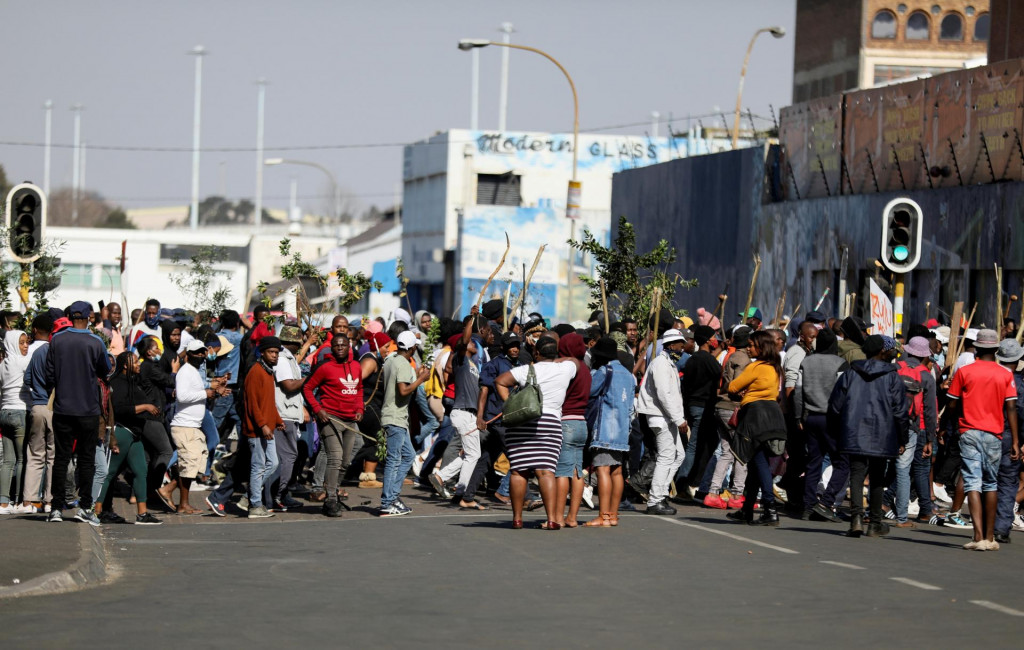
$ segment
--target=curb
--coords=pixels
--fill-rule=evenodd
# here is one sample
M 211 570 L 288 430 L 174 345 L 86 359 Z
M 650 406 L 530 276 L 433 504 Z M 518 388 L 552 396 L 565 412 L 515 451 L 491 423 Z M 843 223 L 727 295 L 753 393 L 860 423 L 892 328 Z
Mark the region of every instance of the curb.
M 107 558 L 102 539 L 96 528 L 90 525 L 80 525 L 80 537 L 81 555 L 77 562 L 67 569 L 51 572 L 27 581 L 16 586 L 0 587 L 0 599 L 65 593 L 95 586 L 103 583 L 108 577 Z

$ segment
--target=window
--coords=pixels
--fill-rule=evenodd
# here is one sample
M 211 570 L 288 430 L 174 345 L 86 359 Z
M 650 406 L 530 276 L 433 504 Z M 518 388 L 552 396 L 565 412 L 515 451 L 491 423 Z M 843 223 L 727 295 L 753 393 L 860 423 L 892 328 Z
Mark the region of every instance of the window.
M 910 15 L 907 21 L 906 28 L 906 40 L 929 40 L 930 36 L 930 21 L 926 13 L 922 11 L 916 11 Z
M 519 176 L 510 172 L 505 174 L 478 174 L 477 181 L 476 204 L 481 205 L 492 205 L 513 206 L 517 207 L 521 205 L 520 182 Z
M 950 13 L 943 18 L 940 27 L 940 40 L 963 40 L 963 22 L 960 16 L 954 13 Z
M 894 39 L 896 36 L 896 15 L 886 9 L 876 14 L 873 21 L 871 31 L 871 37 L 877 39 Z
M 974 29 L 974 41 L 987 42 L 990 36 L 990 15 L 986 13 L 978 16 L 975 22 Z
M 907 5 L 904 3 L 900 3 L 897 8 L 898 13 L 901 15 L 905 14 L 907 10 Z

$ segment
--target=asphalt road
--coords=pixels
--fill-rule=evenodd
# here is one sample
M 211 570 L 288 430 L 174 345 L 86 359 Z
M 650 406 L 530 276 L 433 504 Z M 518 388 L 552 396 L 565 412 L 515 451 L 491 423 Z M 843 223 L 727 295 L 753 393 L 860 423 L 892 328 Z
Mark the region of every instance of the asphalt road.
M 74 593 L 3 602 L 0 643 L 4 648 L 85 647 L 289 647 L 309 643 L 348 647 L 473 647 L 540 645 L 571 647 L 738 644 L 850 647 L 895 646 L 945 648 L 1017 646 L 1024 617 L 1024 591 L 1018 588 L 1024 556 L 1024 535 L 998 552 L 977 553 L 960 549 L 968 531 L 931 527 L 895 532 L 885 539 L 849 539 L 841 535 L 846 526 L 784 519 L 779 529 L 761 529 L 727 521 L 722 512 L 685 507 L 673 518 L 624 514 L 617 529 L 511 530 L 509 510 L 468 513 L 428 505 L 419 491 L 405 499 L 417 512 L 407 517 L 378 519 L 365 512 L 348 513 L 340 521 L 292 514 L 250 523 L 242 518 L 181 517 L 162 527 L 108 526 L 102 530 L 118 578 L 105 586 Z

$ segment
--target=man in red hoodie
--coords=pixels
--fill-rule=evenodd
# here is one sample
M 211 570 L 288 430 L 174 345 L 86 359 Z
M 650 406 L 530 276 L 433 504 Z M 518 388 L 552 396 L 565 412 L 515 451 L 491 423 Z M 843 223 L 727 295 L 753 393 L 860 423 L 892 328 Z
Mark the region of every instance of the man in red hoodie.
M 359 362 L 351 359 L 349 339 L 345 336 L 336 335 L 331 340 L 331 358 L 319 365 L 304 385 L 303 395 L 312 408 L 320 430 L 320 435 L 327 457 L 327 468 L 324 481 L 326 497 L 321 513 L 329 517 L 341 517 L 342 507 L 338 500 L 338 482 L 351 460 L 355 443 L 360 434 L 357 424 L 362 418 L 364 409 L 361 366 Z

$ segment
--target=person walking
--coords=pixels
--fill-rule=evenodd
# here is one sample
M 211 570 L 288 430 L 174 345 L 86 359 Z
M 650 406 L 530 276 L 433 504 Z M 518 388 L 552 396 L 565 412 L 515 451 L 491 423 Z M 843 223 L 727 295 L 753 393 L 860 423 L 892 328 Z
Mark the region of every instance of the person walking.
M 276 451 L 275 436 L 278 431 L 283 431 L 285 426 L 276 406 L 275 393 L 274 368 L 278 362 L 282 343 L 276 336 L 269 335 L 259 338 L 257 363 L 247 372 L 243 385 L 244 396 L 243 401 L 242 430 L 247 439 L 251 454 L 249 484 L 248 518 L 266 518 L 274 516 L 267 507 L 270 502 L 270 480 L 279 465 Z
M 959 369 L 954 376 L 948 394 L 952 401 L 949 406 L 958 417 L 960 435 L 959 440 L 964 488 L 970 509 L 974 536 L 963 548 L 970 550 L 990 551 L 999 550 L 999 543 L 993 538 L 998 500 L 998 473 L 1002 452 L 1004 429 L 1008 428 L 1011 436 L 1010 455 L 1012 460 L 1020 459 L 1017 412 L 1017 390 L 1012 372 L 996 363 L 996 352 L 999 346 L 998 334 L 992 329 L 979 330 L 974 342 L 975 352 L 974 362 Z
M 411 467 L 415 455 L 409 433 L 409 405 L 417 388 L 429 377 L 430 369 L 427 364 L 421 364 L 415 372 L 410 361 L 419 344 L 415 334 L 406 330 L 396 336 L 397 351 L 385 360 L 382 372 L 382 381 L 384 393 L 380 422 L 386 436 L 387 451 L 379 512 L 379 516 L 384 517 L 407 515 L 413 511 L 400 498 L 403 482 Z
M 1024 465 L 1019 454 L 1013 459 L 1012 433 L 1007 422 L 1003 432 L 1001 456 L 997 480 L 997 505 L 994 529 L 994 540 L 999 543 L 1010 543 L 1010 529 L 1019 529 L 1014 526 L 1015 517 L 1020 518 L 1015 513 Z M 1000 364 L 1012 372 L 1017 393 L 1016 405 L 1018 428 L 1024 417 L 1024 376 L 1017 370 L 1020 361 L 1024 356 L 1024 349 L 1012 338 L 1001 340 L 996 359 Z
M 744 503 L 744 494 L 748 470 L 747 465 L 736 460 L 732 449 L 736 428 L 736 415 L 741 406 L 741 398 L 729 394 L 728 387 L 733 380 L 740 376 L 751 360 L 748 352 L 750 343 L 750 329 L 745 326 L 737 326 L 731 333 L 731 345 L 722 358 L 722 375 L 715 412 L 718 427 L 720 455 L 715 464 L 704 505 L 711 508 L 726 509 L 740 509 Z M 732 474 L 733 491 L 726 499 L 722 496 L 726 478 L 731 468 Z
M 866 475 L 869 481 L 869 506 L 867 536 L 872 537 L 884 536 L 890 531 L 883 518 L 882 501 L 889 461 L 902 454 L 909 439 L 910 418 L 905 386 L 892 361 L 896 356 L 896 340 L 886 336 L 872 335 L 866 338 L 862 348 L 865 359 L 854 361 L 850 370 L 840 377 L 830 397 L 827 420 L 830 429 L 839 433 L 839 452 L 848 454 L 850 463 L 850 482 L 851 520 L 848 536 L 859 537 L 864 533 L 863 487 Z
M 197 476 L 204 472 L 207 464 L 208 449 L 205 436 L 201 430 L 206 411 L 207 400 L 215 396 L 215 390 L 206 387 L 198 369 L 206 359 L 207 348 L 201 340 L 192 340 L 186 348 L 186 359 L 175 375 L 175 394 L 176 400 L 174 416 L 171 420 L 171 437 L 178 452 L 177 475 L 177 487 L 179 491 L 179 501 L 175 511 L 182 515 L 200 515 L 202 510 L 191 507 L 189 499 L 190 489 Z M 170 500 L 176 484 L 172 482 L 157 491 L 162 500 Z
M 297 326 L 284 326 L 278 336 L 282 345 L 278 361 L 275 367 L 275 403 L 284 423 L 284 428 L 281 433 L 275 436 L 275 445 L 279 461 L 276 480 L 272 476 L 273 508 L 280 511 L 302 507 L 302 503 L 288 495 L 288 487 L 292 479 L 298 454 L 299 430 L 303 421 L 305 412 L 302 395 L 303 379 L 298 360 L 303 358 L 317 336 L 316 330 L 311 330 L 309 335 L 303 340 L 302 332 Z M 347 340 L 347 335 L 339 337 Z
M 25 463 L 22 512 L 31 513 L 47 509 L 51 501 L 50 480 L 54 458 L 54 438 L 52 424 L 52 413 L 48 407 L 49 396 L 45 381 L 45 364 L 48 353 L 50 336 L 55 324 L 48 313 L 40 313 L 32 321 L 33 343 L 29 345 L 28 362 L 23 381 L 22 394 L 28 408 L 28 433 L 25 448 Z
M 586 352 L 586 346 L 582 336 L 574 331 L 559 338 L 558 347 L 560 358 L 577 365 L 577 371 L 567 388 L 562 410 L 562 444 L 558 463 L 556 467 L 556 504 L 562 504 L 569 498 L 568 516 L 562 516 L 566 510 L 561 505 L 556 509 L 557 523 L 572 529 L 579 525 L 577 518 L 584 492 L 583 459 L 589 433 L 585 416 L 591 391 L 592 378 L 589 369 L 582 360 Z

